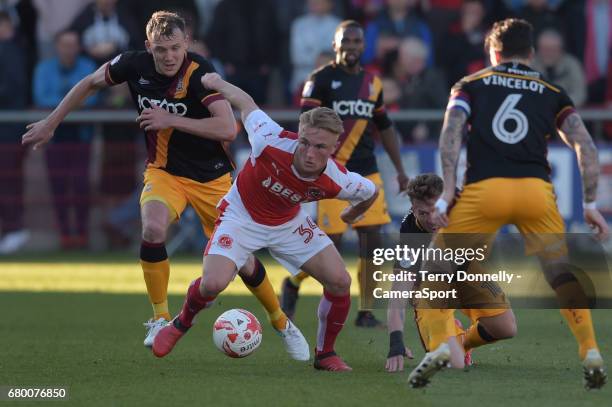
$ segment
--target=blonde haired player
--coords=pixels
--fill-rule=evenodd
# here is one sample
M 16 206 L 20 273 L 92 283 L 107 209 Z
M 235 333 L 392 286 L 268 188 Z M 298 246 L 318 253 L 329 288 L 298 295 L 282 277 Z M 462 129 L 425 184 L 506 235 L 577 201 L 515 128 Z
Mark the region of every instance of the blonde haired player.
M 194 281 L 188 291 L 183 309 L 170 325 L 162 329 L 154 340 L 153 351 L 159 358 L 167 355 L 190 327 L 196 314 L 211 304 L 219 293 L 223 291 L 253 251 L 266 247 L 273 257 L 293 274 L 302 269 L 319 281 L 324 288 L 318 311 L 318 325 L 314 365 L 316 369 L 335 371 L 348 371 L 352 369 L 335 353 L 335 341 L 347 318 L 350 306 L 350 278 L 340 255 L 329 238 L 301 208 L 300 203 L 329 198 L 348 200 L 352 204 L 344 210 L 341 216 L 344 222 L 353 223 L 369 208 L 378 196 L 378 189 L 370 180 L 351 172 L 330 158 L 344 127 L 337 114 L 327 108 L 318 108 L 300 115 L 298 134 L 284 130 L 259 108 L 248 94 L 214 74 L 207 74 L 201 79 L 204 85 L 219 92 L 240 111 L 251 146 L 251 153 L 232 188 L 218 205 L 219 215 L 216 228 L 205 251 L 202 277 Z

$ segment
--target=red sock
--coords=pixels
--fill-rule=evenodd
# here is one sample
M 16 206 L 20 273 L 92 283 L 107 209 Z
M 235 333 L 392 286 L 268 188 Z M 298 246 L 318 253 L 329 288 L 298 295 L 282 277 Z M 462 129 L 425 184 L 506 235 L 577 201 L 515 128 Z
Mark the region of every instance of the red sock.
M 319 322 L 317 336 L 317 344 L 316 348 L 317 354 L 322 354 L 334 351 L 334 346 L 336 338 L 343 327 L 348 315 L 350 307 L 350 295 L 335 296 L 324 290 L 318 309 L 318 316 Z
M 178 317 L 178 320 L 184 328 L 190 328 L 196 315 L 203 309 L 208 307 L 212 304 L 216 297 L 202 297 L 199 289 L 201 281 L 201 277 L 191 282 L 181 311 Z

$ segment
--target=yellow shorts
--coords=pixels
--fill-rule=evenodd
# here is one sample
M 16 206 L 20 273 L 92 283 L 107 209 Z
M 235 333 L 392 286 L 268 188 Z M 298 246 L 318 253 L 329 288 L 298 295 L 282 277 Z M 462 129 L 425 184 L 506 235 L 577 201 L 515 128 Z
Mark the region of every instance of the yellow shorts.
M 232 180 L 229 173 L 206 183 L 202 183 L 186 178 L 172 175 L 161 169 L 151 167 L 146 169 L 144 173 L 144 185 L 141 195 L 140 202 L 141 206 L 150 201 L 160 201 L 168 207 L 171 220 L 177 220 L 180 216 L 188 203 L 192 206 L 199 217 L 207 238 L 211 235 L 217 215 L 216 205 L 231 187 Z
M 538 178 L 492 178 L 467 185 L 450 211 L 448 227 L 441 229 L 439 233 L 458 233 L 489 234 L 489 238 L 495 234 L 502 225 L 513 224 L 519 229 L 525 240 L 527 254 L 537 254 L 550 260 L 567 254 L 564 235 L 565 231 L 565 226 L 556 204 L 556 199 L 552 184 Z
M 343 234 L 347 229 L 348 225 L 340 219 L 340 214 L 349 204 L 348 202 L 336 199 L 326 199 L 318 202 L 317 224 L 326 234 Z M 373 204 L 364 215 L 361 220 L 351 225 L 355 228 L 369 226 L 388 224 L 391 220 L 387 210 L 387 207 L 384 195 L 383 184 L 380 173 L 375 173 L 364 177 L 375 183 L 379 190 L 379 195 Z

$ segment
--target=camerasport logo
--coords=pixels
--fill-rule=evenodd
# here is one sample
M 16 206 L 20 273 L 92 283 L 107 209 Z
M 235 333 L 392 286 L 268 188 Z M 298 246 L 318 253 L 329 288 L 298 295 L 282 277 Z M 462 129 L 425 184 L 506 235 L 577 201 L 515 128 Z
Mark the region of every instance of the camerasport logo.
M 226 234 L 224 234 L 220 236 L 217 241 L 220 247 L 227 249 L 229 249 L 231 248 L 233 243 L 233 239 L 228 235 Z

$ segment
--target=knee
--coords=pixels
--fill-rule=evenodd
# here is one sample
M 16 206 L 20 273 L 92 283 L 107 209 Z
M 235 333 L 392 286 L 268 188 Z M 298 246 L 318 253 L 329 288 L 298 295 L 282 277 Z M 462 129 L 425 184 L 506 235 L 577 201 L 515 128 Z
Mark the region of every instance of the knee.
M 205 277 L 200 285 L 200 294 L 204 297 L 217 296 L 226 288 L 230 281 L 225 281 L 221 279 L 217 278 L 207 278 Z
M 326 290 L 335 295 L 342 295 L 346 294 L 350 292 L 351 277 L 347 271 L 343 269 L 343 271 L 336 274 L 330 277 L 325 285 Z
M 143 222 L 142 231 L 142 239 L 148 242 L 155 243 L 160 243 L 165 241 L 166 233 L 166 226 L 163 222 L 151 221 Z
M 490 321 L 494 323 L 484 324 L 484 327 L 487 331 L 492 336 L 496 339 L 500 340 L 513 338 L 517 333 L 517 327 L 516 320 L 513 313 L 508 314 L 510 315 L 504 315 L 500 320 L 496 321 Z

